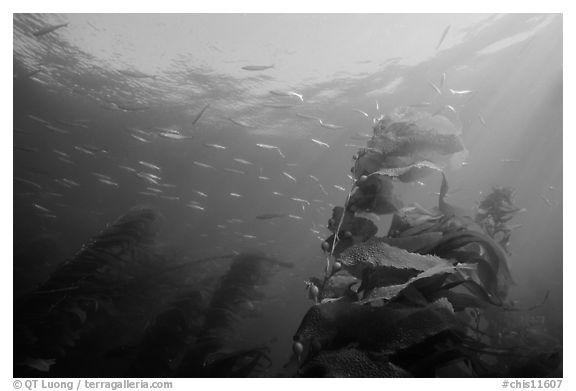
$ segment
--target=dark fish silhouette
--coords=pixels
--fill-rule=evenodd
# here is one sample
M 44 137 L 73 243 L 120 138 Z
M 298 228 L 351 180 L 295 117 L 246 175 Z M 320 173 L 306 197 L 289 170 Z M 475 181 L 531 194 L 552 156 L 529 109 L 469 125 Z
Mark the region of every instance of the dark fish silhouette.
M 272 68 L 274 68 L 274 65 L 265 66 L 259 65 L 248 65 L 250 66 L 245 66 L 240 69 L 251 71 L 257 71 L 266 70 Z
M 436 47 L 436 49 L 437 51 L 443 42 L 450 29 L 451 26 L 449 24 L 445 29 L 443 33 L 441 38 Z
M 68 23 L 63 23 L 65 24 L 61 24 L 49 26 L 36 31 L 32 34 L 37 37 L 45 35 L 63 27 L 69 26 L 68 25 Z
M 192 122 L 192 125 L 195 125 L 200 119 L 203 114 L 210 105 L 211 104 L 206 104 L 204 107 L 198 114 L 194 119 Z
M 256 216 L 256 219 L 263 220 L 267 220 L 277 218 L 286 217 L 287 215 L 288 214 L 280 213 L 266 213 Z

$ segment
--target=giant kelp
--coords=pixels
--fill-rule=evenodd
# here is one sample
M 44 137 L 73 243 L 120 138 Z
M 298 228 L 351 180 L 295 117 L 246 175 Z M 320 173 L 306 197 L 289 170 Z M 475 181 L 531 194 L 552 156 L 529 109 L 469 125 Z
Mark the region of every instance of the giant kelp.
M 36 290 L 15 300 L 14 307 L 15 346 L 14 351 L 16 367 L 15 372 L 21 375 L 36 374 L 37 369 L 43 372 L 51 371 L 51 366 L 58 363 L 72 352 L 82 337 L 94 331 L 103 322 L 109 326 L 115 323 L 115 316 L 121 307 L 121 302 L 130 298 L 135 299 L 139 293 L 134 283 L 142 273 L 147 273 L 156 260 L 151 249 L 157 229 L 159 215 L 149 208 L 137 207 L 129 211 L 88 241 L 74 256 L 65 262 Z M 47 363 L 50 365 L 38 365 L 38 363 Z
M 219 285 L 210 302 L 205 312 L 205 319 L 198 333 L 194 344 L 183 359 L 177 374 L 186 377 L 234 377 L 254 375 L 254 371 L 269 363 L 266 347 L 252 347 L 245 349 L 234 349 L 228 337 L 235 326 L 253 310 L 252 301 L 260 299 L 264 296 L 261 288 L 268 280 L 273 270 L 278 267 L 291 267 L 292 265 L 274 259 L 259 253 L 245 253 L 237 256 L 233 259 L 228 271 L 221 279 Z
M 327 261 L 324 278 L 312 277 L 306 282 L 310 295 L 317 303 L 307 311 L 294 337 L 293 349 L 300 365 L 298 374 L 302 376 L 445 376 L 451 373 L 460 376 L 506 376 L 510 367 L 494 365 L 505 357 L 536 357 L 532 352 L 521 347 L 520 341 L 504 347 L 494 336 L 498 334 L 497 320 L 500 315 L 518 309 L 506 301 L 508 289 L 513 282 L 505 250 L 471 218 L 472 213 L 449 204 L 445 200 L 448 189 L 446 174 L 450 158 L 466 151 L 457 132 L 446 132 L 430 115 L 398 111 L 381 119 L 374 128 L 374 134 L 368 145 L 357 154 L 352 170 L 354 183 L 343 208 L 335 207 L 327 227 L 334 233 L 322 245 Z M 404 207 L 394 192 L 395 182 L 410 182 L 433 173 L 440 173 L 442 178 L 438 207 L 428 210 L 418 205 Z M 378 237 L 366 216 L 394 213 L 388 236 Z M 554 351 L 549 351 L 550 363 L 555 363 Z

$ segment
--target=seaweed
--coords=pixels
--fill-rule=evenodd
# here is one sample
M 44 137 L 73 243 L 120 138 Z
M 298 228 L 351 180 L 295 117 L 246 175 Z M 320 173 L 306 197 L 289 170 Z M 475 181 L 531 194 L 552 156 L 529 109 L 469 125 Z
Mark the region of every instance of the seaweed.
M 205 317 L 194 343 L 183 358 L 176 375 L 186 377 L 226 377 L 247 376 L 251 374 L 263 365 L 263 361 L 269 360 L 265 350 L 257 347 L 246 349 L 231 349 L 232 342 L 227 338 L 229 331 L 252 312 L 252 305 L 242 305 L 247 304 L 263 295 L 258 288 L 266 283 L 274 268 L 281 267 L 291 267 L 291 264 L 278 261 L 259 253 L 245 253 L 236 256 L 233 260 L 228 271 L 221 279 L 218 287 L 204 313 Z
M 15 373 L 21 375 L 34 374 L 37 366 L 29 364 L 40 359 L 58 367 L 60 362 L 73 351 L 81 338 L 99 328 L 100 323 L 113 323 L 122 300 L 131 295 L 138 296 L 134 283 L 138 276 L 146 267 L 155 263 L 156 259 L 152 254 L 151 247 L 154 241 L 159 215 L 150 208 L 138 207 L 132 209 L 90 240 L 70 259 L 65 262 L 36 290 L 14 301 L 15 330 L 15 341 L 14 352 L 16 365 Z
M 449 188 L 446 173 L 446 159 L 465 150 L 456 133 L 442 132 L 423 125 L 431 117 L 409 113 L 410 120 L 401 112 L 382 118 L 374 128 L 374 135 L 366 147 L 358 152 L 352 169 L 353 185 L 343 207 L 334 207 L 328 226 L 333 234 L 321 245 L 328 261 L 323 278 L 311 277 L 306 283 L 309 295 L 316 303 L 305 314 L 293 338 L 293 350 L 298 362 L 297 375 L 308 377 L 337 376 L 445 376 L 450 373 L 465 376 L 505 376 L 513 371 L 511 366 L 499 367 L 493 363 L 513 357 L 524 357 L 528 368 L 534 354 L 517 340 L 503 345 L 498 330 L 503 329 L 499 322 L 506 313 L 524 311 L 506 302 L 509 287 L 514 283 L 504 247 L 471 218 L 472 213 L 446 202 L 445 198 Z M 395 181 L 409 182 L 433 172 L 440 173 L 442 178 L 437 207 L 429 211 L 417 204 L 404 207 L 394 192 Z M 360 213 L 393 214 L 388 234 L 379 237 L 368 219 L 360 217 Z M 510 202 L 502 202 L 501 214 L 506 222 L 514 208 Z M 553 350 L 547 363 L 553 368 L 557 356 Z

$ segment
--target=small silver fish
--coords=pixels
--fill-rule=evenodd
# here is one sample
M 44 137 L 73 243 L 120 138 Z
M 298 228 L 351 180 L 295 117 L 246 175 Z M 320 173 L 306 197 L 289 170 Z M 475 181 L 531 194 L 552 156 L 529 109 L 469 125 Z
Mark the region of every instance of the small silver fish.
M 311 141 L 312 141 L 317 144 L 321 146 L 326 148 L 330 148 L 329 144 L 322 142 L 318 140 L 312 138 Z
M 66 178 L 62 178 L 62 181 L 67 184 L 69 185 L 76 186 L 80 186 L 80 184 L 72 180 L 70 180 Z
M 187 207 L 203 211 L 205 210 L 205 208 L 199 205 L 195 204 L 192 204 L 190 203 L 186 205 Z
M 432 82 L 428 82 L 431 87 L 440 95 L 442 95 L 442 90 Z
M 131 167 L 122 165 L 119 165 L 118 167 L 123 170 L 130 172 L 136 172 L 137 170 Z
M 134 134 L 130 134 L 130 136 L 138 141 L 142 142 L 143 143 L 149 143 L 150 141 L 144 138 Z
M 194 190 L 194 192 L 202 197 L 208 198 L 207 197 L 209 196 L 205 193 L 197 190 Z
M 204 146 L 215 149 L 220 150 L 224 150 L 228 149 L 226 147 L 221 145 L 208 143 L 204 143 Z
M 80 146 L 74 146 L 74 150 L 75 149 L 86 154 L 91 155 L 95 155 L 95 153 Z
M 283 92 L 285 91 L 271 90 L 273 91 L 270 91 L 271 94 L 279 96 L 291 96 L 296 97 L 302 101 L 303 103 L 303 95 L 292 91 Z
M 148 162 L 144 161 L 139 161 L 139 165 L 140 164 L 146 167 L 154 170 L 161 171 L 161 168 L 158 166 Z
M 454 95 L 467 95 L 472 93 L 474 91 L 468 90 L 459 90 L 449 89 L 450 93 Z
M 551 207 L 554 206 L 550 200 L 544 195 L 542 193 L 541 197 L 546 203 L 547 205 Z
M 159 136 L 167 139 L 176 140 L 184 140 L 191 139 L 194 137 L 188 136 L 184 136 L 184 135 L 167 132 L 161 132 L 160 131 Z
M 250 125 L 242 121 L 234 119 L 229 117 L 228 120 L 235 124 L 236 125 L 249 129 L 255 129 L 256 127 L 252 125 Z
M 279 153 L 282 158 L 285 158 L 285 156 L 282 152 L 279 147 L 271 145 L 264 144 L 258 143 L 256 146 L 263 149 L 271 150 L 275 150 Z
M 292 200 L 298 202 L 307 204 L 309 206 L 311 205 L 309 201 L 299 198 L 289 198 Z
M 230 195 L 230 196 L 238 198 L 242 197 L 242 195 L 240 194 L 231 192 Z
M 316 176 L 312 175 L 308 175 L 310 178 L 316 182 L 319 182 L 319 180 Z
M 334 187 L 335 188 L 344 192 L 347 190 L 343 187 L 338 185 L 333 185 Z
M 109 180 L 113 179 L 111 177 L 106 175 L 94 172 L 92 174 L 97 177 L 100 178 Z
M 352 111 L 359 113 L 363 115 L 368 118 L 370 116 L 367 113 L 361 110 L 357 109 L 352 109 Z
M 253 165 L 253 163 L 243 159 L 239 158 L 234 158 L 233 160 L 241 164 L 248 165 Z
M 33 206 L 37 209 L 43 212 L 47 213 L 51 213 L 53 212 L 48 209 L 36 203 L 34 203 Z
M 119 187 L 119 184 L 113 181 L 103 178 L 98 178 L 98 181 L 107 185 L 118 187 Z
M 320 119 L 318 119 L 320 126 L 329 129 L 342 129 L 343 127 L 344 126 L 335 125 L 333 124 L 325 123 Z
M 247 173 L 245 172 L 237 169 L 229 168 L 224 168 L 224 172 L 225 171 L 242 175 L 244 175 Z
M 213 165 L 212 167 L 211 165 L 196 161 L 191 162 L 195 165 L 203 168 L 214 169 Z
M 282 172 L 282 174 L 288 178 L 296 183 L 297 182 L 296 178 L 295 178 L 291 175 L 285 172 Z

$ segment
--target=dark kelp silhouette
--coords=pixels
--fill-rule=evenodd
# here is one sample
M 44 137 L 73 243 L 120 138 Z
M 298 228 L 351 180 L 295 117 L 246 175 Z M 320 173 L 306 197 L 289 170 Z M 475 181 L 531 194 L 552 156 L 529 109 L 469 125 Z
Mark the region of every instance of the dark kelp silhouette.
M 134 282 L 147 266 L 154 263 L 155 259 L 151 255 L 150 247 L 153 243 L 159 218 L 158 214 L 147 208 L 134 208 L 113 223 L 85 244 L 75 255 L 56 270 L 45 283 L 35 291 L 15 300 L 14 307 L 15 347 L 14 345 L 15 374 L 19 376 L 38 375 L 49 372 L 53 374 L 52 365 L 56 365 L 73 351 L 81 339 L 92 332 L 102 322 L 112 325 L 114 316 L 120 309 L 120 302 L 132 294 L 137 295 L 134 289 Z
M 264 295 L 258 287 L 266 283 L 275 267 L 292 267 L 291 264 L 281 262 L 258 253 L 247 253 L 236 256 L 232 261 L 229 271 L 222 277 L 218 288 L 212 297 L 209 305 L 205 312 L 205 319 L 194 344 L 183 359 L 177 374 L 183 377 L 236 377 L 255 376 L 255 371 L 270 363 L 267 348 L 263 347 L 255 347 L 247 349 L 231 350 L 227 343 L 226 337 L 242 318 L 250 315 L 251 306 L 246 304 Z
M 560 362 L 559 343 L 552 343 L 546 348 L 535 349 L 514 338 L 504 341 L 501 334 L 513 321 L 503 326 L 501 318 L 523 311 L 506 302 L 508 289 L 513 282 L 505 250 L 471 218 L 472 213 L 447 203 L 448 182 L 444 170 L 451 158 L 466 151 L 457 132 L 447 132 L 445 123 L 427 114 L 401 110 L 381 119 L 374 128 L 374 134 L 367 147 L 357 154 L 352 170 L 354 184 L 343 207 L 335 207 L 327 227 L 334 233 L 322 245 L 327 261 L 324 278 L 311 277 L 306 283 L 309 295 L 316 303 L 305 315 L 293 338 L 293 348 L 298 365 L 297 375 L 309 377 L 336 376 L 346 377 L 443 376 L 508 376 L 534 366 L 534 359 L 545 357 L 544 364 L 538 368 L 549 376 Z M 394 182 L 410 182 L 436 172 L 441 174 L 442 181 L 437 208 L 429 211 L 418 205 L 404 207 L 394 193 Z M 387 237 L 375 237 L 377 230 L 366 214 L 394 214 Z M 506 213 L 515 210 L 507 204 L 503 207 Z

